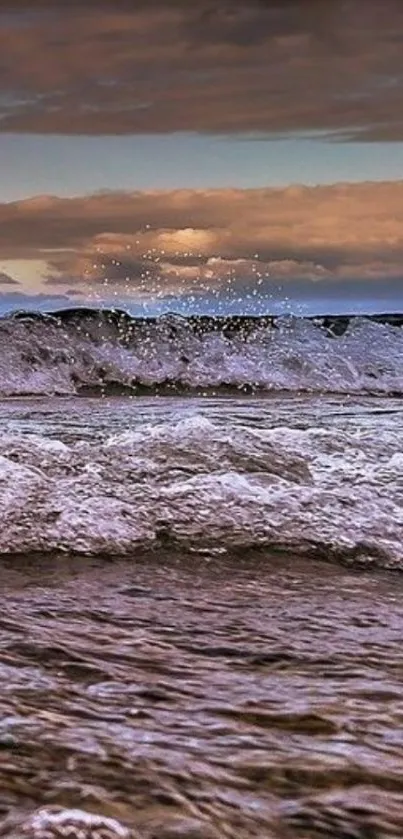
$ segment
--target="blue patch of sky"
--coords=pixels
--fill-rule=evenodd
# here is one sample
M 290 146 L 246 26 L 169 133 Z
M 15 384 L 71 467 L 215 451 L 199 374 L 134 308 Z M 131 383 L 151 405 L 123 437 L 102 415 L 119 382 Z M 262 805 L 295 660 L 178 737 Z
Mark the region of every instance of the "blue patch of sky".
M 13 201 L 40 194 L 51 194 L 63 197 L 85 194 L 104 189 L 125 190 L 193 188 L 206 189 L 236 187 L 240 188 L 279 187 L 297 183 L 312 185 L 335 183 L 402 179 L 403 172 L 403 143 L 353 143 L 331 142 L 303 135 L 287 139 L 232 138 L 180 133 L 177 134 L 112 137 L 79 137 L 0 134 L 0 202 Z

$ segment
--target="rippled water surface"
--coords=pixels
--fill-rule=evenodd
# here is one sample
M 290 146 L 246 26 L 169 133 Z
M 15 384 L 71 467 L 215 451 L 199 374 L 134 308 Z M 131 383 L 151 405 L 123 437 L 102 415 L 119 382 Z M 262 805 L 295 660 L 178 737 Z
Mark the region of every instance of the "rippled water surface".
M 348 431 L 357 429 L 374 428 L 382 431 L 393 430 L 403 431 L 403 400 L 399 398 L 361 396 L 329 396 L 282 394 L 272 393 L 253 397 L 246 395 L 223 397 L 178 397 L 68 398 L 22 398 L 8 399 L 0 402 L 0 421 L 2 429 L 9 432 L 41 433 L 54 438 L 72 441 L 97 437 L 101 440 L 111 434 L 146 424 L 175 420 L 201 415 L 216 423 L 223 425 L 245 425 L 258 428 L 269 428 L 281 424 L 294 428 L 308 429 L 314 424 Z
M 346 839 L 383 839 L 403 836 L 403 578 L 399 572 L 343 567 L 291 552 L 276 552 L 266 546 L 217 552 L 190 542 L 188 546 L 155 544 L 151 553 L 136 549 L 126 558 L 77 557 L 71 554 L 3 555 L 0 561 L 0 819 L 48 804 L 82 808 L 120 819 L 146 839 L 210 839 L 214 837 L 340 837 Z M 70 445 L 98 441 L 129 428 L 202 414 L 216 426 L 309 429 L 313 424 L 337 435 L 360 435 L 384 441 L 388 458 L 401 435 L 402 413 L 398 400 L 276 400 L 221 400 L 67 401 L 2 403 L 0 417 L 4 434 L 16 435 L 20 441 L 33 434 Z M 398 473 L 392 473 L 394 492 L 399 485 Z
M 211 561 L 182 556 L 160 556 L 110 564 L 94 560 L 5 561 L 1 573 L 1 726 L 0 801 L 3 814 L 12 806 L 27 808 L 48 802 L 86 807 L 137 825 L 144 835 L 163 835 L 158 829 L 179 817 L 202 821 L 204 836 L 213 825 L 220 836 L 283 836 L 288 829 L 291 836 L 402 836 L 403 824 L 403 723 L 402 580 L 395 576 L 351 572 L 312 561 L 262 555 Z

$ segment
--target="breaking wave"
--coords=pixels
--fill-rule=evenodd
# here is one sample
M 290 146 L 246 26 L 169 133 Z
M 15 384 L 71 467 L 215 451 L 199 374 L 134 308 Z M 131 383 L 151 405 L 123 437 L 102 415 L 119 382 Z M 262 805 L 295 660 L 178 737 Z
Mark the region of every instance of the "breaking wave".
M 92 416 L 93 431 L 71 437 L 56 430 L 51 436 L 41 433 L 28 433 L 6 426 L 0 440 L 0 467 L 1 553 L 63 552 L 85 554 L 132 555 L 134 551 L 166 548 L 215 556 L 228 551 L 265 548 L 288 550 L 359 564 L 403 570 L 403 504 L 401 428 L 393 416 L 379 427 L 342 429 L 316 426 L 293 428 L 279 422 L 274 428 L 254 427 L 252 423 L 237 422 L 225 411 L 217 422 L 199 412 L 137 424 L 134 415 L 126 430 L 104 429 L 94 433 L 99 417 Z
M 400 396 L 403 392 L 403 316 L 297 318 L 293 317 L 266 318 L 240 317 L 219 318 L 166 315 L 156 319 L 137 319 L 119 310 L 79 309 L 75 308 L 48 314 L 17 312 L 0 319 L 0 395 L 5 396 L 115 393 L 167 392 L 244 390 L 248 392 L 271 391 L 389 395 Z

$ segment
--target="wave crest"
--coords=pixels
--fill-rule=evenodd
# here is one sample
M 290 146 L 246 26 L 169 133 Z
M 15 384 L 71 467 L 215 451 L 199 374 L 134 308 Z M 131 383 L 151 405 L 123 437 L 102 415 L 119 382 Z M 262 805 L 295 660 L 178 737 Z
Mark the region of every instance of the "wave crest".
M 267 318 L 237 317 L 225 318 L 165 316 L 155 319 L 137 319 L 120 310 L 70 309 L 50 314 L 18 312 L 0 319 L 0 394 L 4 396 L 121 393 L 138 394 L 143 392 L 222 391 L 226 390 L 355 393 L 398 395 L 403 393 L 403 316 L 298 318 L 292 317 Z

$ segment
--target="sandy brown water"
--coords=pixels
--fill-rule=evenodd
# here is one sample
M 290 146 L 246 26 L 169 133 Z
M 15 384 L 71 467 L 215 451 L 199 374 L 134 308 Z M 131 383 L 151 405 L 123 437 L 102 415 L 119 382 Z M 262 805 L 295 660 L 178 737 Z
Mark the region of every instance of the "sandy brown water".
M 403 578 L 397 574 L 355 571 L 311 560 L 261 554 L 222 559 L 169 554 L 119 561 L 58 558 L 2 558 L 0 566 L 1 609 L 0 624 L 0 819 L 50 803 L 115 816 L 147 837 L 202 839 L 221 837 L 399 837 L 403 835 Z

